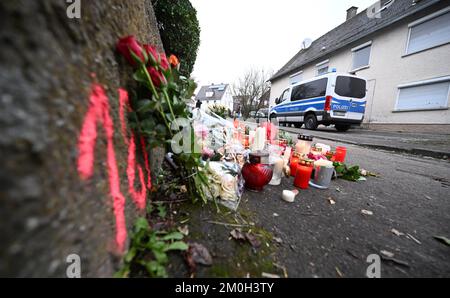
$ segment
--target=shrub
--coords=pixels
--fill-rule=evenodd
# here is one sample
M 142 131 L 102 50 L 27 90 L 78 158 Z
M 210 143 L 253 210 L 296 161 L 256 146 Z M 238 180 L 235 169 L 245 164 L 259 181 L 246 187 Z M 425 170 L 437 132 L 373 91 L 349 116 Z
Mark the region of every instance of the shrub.
M 189 0 L 152 0 L 155 13 L 157 19 L 161 37 L 166 53 L 176 55 L 182 61 L 180 71 L 182 75 L 189 77 L 193 69 L 197 56 L 197 52 L 200 42 L 200 29 L 196 11 Z
M 209 111 L 225 119 L 229 116 L 229 109 L 225 106 L 221 104 L 215 104 L 211 106 L 209 106 Z

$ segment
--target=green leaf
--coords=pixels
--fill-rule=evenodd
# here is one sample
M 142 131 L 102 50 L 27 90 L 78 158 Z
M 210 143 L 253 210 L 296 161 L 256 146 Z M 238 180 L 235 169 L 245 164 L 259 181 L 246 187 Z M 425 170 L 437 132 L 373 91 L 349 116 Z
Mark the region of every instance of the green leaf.
M 166 241 L 173 240 L 181 240 L 185 237 L 184 236 L 182 233 L 178 232 L 174 232 L 169 234 L 168 234 L 162 238 L 162 239 Z
M 135 247 L 131 247 L 130 249 L 125 256 L 124 259 L 126 263 L 130 263 L 136 255 L 137 251 L 137 248 Z
M 150 230 L 148 222 L 146 218 L 141 217 L 137 219 L 135 223 L 135 229 L 134 227 L 135 233 L 141 232 L 139 231 L 148 231 Z
M 153 253 L 157 262 L 160 263 L 164 264 L 168 262 L 168 258 L 166 252 L 165 254 L 166 249 L 162 250 L 164 251 L 160 251 L 154 250 Z
M 137 111 L 141 113 L 146 113 L 144 112 L 150 111 L 156 109 L 156 108 L 158 104 L 156 101 L 154 101 L 147 99 L 142 99 L 144 100 L 139 100 L 137 104 Z
M 130 270 L 129 266 L 124 266 L 124 267 L 119 270 L 119 271 L 114 274 L 114 277 L 117 278 L 125 278 L 129 276 Z
M 187 244 L 185 242 L 181 241 L 177 241 L 172 243 L 165 248 L 165 251 L 175 250 L 179 250 L 184 251 L 188 249 L 189 248 Z

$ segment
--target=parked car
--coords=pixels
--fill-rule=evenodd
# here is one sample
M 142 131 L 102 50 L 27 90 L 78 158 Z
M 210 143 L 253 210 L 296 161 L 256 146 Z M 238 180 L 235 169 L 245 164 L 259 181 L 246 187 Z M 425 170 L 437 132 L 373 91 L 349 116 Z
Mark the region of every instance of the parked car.
M 252 111 L 249 113 L 249 117 L 252 118 L 265 118 L 267 117 L 261 110 L 259 111 Z
M 282 126 L 295 124 L 294 126 L 300 128 L 304 123 L 306 129 L 314 130 L 321 124 L 328 126 L 334 124 L 337 131 L 347 131 L 353 125 L 361 125 L 364 117 L 366 103 L 367 83 L 365 79 L 353 75 L 333 72 L 313 78 L 315 79 L 305 80 L 288 87 L 276 101 L 276 105 L 270 110 L 270 119 L 277 119 Z

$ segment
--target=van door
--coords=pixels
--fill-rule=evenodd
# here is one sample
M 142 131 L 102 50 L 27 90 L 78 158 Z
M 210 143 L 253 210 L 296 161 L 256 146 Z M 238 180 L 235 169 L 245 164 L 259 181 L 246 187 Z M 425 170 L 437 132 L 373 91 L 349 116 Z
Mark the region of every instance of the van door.
M 274 108 L 277 113 L 277 118 L 278 122 L 285 122 L 286 120 L 286 105 L 290 104 L 289 103 L 290 92 L 290 88 L 284 90 L 280 97 L 280 100 L 278 105 Z
M 332 99 L 330 117 L 338 119 L 344 119 L 361 121 L 363 120 L 366 104 L 366 92 L 367 84 L 366 80 L 359 78 L 348 76 L 337 76 L 334 91 L 334 95 Z

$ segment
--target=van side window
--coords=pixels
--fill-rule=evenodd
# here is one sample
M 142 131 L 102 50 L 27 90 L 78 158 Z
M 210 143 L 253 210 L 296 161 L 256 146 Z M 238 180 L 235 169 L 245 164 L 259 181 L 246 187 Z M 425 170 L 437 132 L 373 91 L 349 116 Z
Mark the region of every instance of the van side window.
M 280 98 L 280 103 L 281 103 L 287 100 L 288 98 L 289 93 L 289 89 L 286 89 L 282 94 Z
M 329 78 L 324 78 L 322 79 L 316 80 L 311 82 L 300 85 L 293 88 L 291 97 L 291 101 L 295 101 L 307 99 L 312 98 L 321 97 L 325 96 L 327 87 L 328 79 Z

